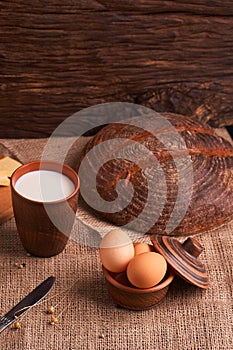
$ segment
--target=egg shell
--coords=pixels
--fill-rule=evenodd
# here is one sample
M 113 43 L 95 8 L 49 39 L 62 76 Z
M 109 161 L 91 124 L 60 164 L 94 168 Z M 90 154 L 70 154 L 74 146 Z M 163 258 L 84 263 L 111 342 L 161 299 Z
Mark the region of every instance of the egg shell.
M 128 244 L 133 245 L 132 241 L 126 233 L 120 229 L 114 229 L 105 234 L 101 241 L 100 246 L 100 248 L 105 248 L 120 247 L 130 245 Z
M 165 259 L 161 254 L 153 252 L 146 252 L 135 256 L 129 263 L 127 267 L 127 276 L 131 284 L 139 288 L 150 288 L 158 284 L 162 280 L 166 273 L 167 269 L 167 263 Z
M 103 265 L 106 269 L 112 272 L 121 272 L 126 270 L 127 266 L 130 261 L 134 256 L 134 248 L 133 244 L 131 240 L 126 233 L 121 230 L 117 229 L 111 231 L 104 236 L 101 242 L 100 247 L 100 258 Z
M 137 255 L 141 254 L 145 252 L 149 252 L 154 251 L 154 247 L 152 245 L 145 243 L 139 242 L 138 242 L 134 243 L 135 256 L 136 255 Z

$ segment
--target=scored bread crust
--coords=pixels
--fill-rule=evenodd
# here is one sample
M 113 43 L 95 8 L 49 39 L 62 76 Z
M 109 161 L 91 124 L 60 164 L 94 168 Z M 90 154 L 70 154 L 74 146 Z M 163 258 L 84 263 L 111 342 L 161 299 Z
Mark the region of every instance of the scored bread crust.
M 117 150 L 102 147 L 101 152 L 112 153 L 112 159 L 101 166 L 96 177 L 96 186 L 99 193 L 105 201 L 109 201 L 109 206 L 117 198 L 116 185 L 120 180 L 125 179 L 125 186 L 130 182 L 134 189 L 134 194 L 130 203 L 122 210 L 116 213 L 98 212 L 101 216 L 118 225 L 125 225 L 140 232 L 176 235 L 189 235 L 205 231 L 219 226 L 233 219 L 233 147 L 229 142 L 218 136 L 211 127 L 189 117 L 170 113 L 161 113 L 175 128 L 185 143 L 192 162 L 192 169 L 193 183 L 190 203 L 184 215 L 176 227 L 169 232 L 166 229 L 176 204 L 176 216 L 182 211 L 182 201 L 177 203 L 178 191 L 182 189 L 190 178 L 190 169 L 187 165 L 187 156 L 182 147 L 174 150 L 172 143 L 165 146 L 158 135 L 169 133 L 166 127 L 156 130 L 156 135 L 143 129 L 125 122 L 108 125 L 98 132 L 87 144 L 81 154 L 77 169 L 88 152 L 93 149 L 94 158 L 90 157 L 87 163 L 86 176 L 80 179 L 82 185 L 88 192 L 88 176 L 93 166 L 93 159 L 101 157 L 100 151 L 95 149 L 95 145 L 100 145 L 105 141 L 119 138 L 125 140 L 118 146 L 124 155 L 124 149 L 127 149 L 126 158 L 129 152 L 127 148 L 129 140 L 135 142 L 130 152 L 137 152 L 135 143 L 140 143 L 153 153 L 160 165 L 165 175 L 167 191 L 165 204 L 157 220 L 148 228 L 147 223 L 152 221 L 164 193 L 158 189 L 160 185 L 156 171 L 150 169 L 150 164 L 146 158 L 140 165 L 126 159 L 120 158 L 114 157 L 114 153 L 117 154 Z M 145 207 L 148 197 L 148 176 L 154 180 L 154 197 L 142 222 L 138 222 L 134 226 L 135 220 Z M 182 171 L 182 177 L 177 169 L 175 159 L 179 158 Z

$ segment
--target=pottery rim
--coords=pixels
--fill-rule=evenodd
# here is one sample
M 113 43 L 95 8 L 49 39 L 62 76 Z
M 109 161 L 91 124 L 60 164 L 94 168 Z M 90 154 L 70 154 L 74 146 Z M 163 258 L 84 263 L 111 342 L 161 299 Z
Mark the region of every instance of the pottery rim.
M 115 279 L 114 278 L 108 270 L 102 266 L 103 272 L 105 277 L 108 282 L 117 288 L 121 290 L 126 292 L 130 292 L 136 294 L 140 294 L 158 292 L 169 285 L 173 280 L 175 276 L 175 272 L 169 266 L 168 269 L 168 276 L 164 281 L 164 279 L 158 284 L 157 285 L 150 288 L 138 288 L 134 287 L 126 286 L 122 284 Z

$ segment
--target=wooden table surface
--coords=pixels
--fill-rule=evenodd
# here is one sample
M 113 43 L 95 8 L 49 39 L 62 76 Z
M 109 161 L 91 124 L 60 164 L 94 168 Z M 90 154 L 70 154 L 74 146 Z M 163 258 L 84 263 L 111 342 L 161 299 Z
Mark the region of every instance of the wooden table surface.
M 48 2 L 41 1 L 29 2 L 25 0 L 8 0 L 1 3 L 0 24 L 0 137 L 39 137 L 48 136 L 61 121 L 83 108 L 99 103 L 115 101 L 125 101 L 147 105 L 158 111 L 168 111 L 194 116 L 215 126 L 233 125 L 233 31 L 232 27 L 233 15 L 233 5 L 231 0 L 215 0 L 210 2 L 205 0 L 183 1 L 124 0 L 74 1 L 52 0 Z

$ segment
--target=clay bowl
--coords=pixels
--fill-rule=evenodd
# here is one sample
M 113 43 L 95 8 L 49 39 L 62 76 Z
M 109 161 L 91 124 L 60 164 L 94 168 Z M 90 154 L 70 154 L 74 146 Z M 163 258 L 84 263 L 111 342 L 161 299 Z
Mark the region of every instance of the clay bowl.
M 169 266 L 166 274 L 163 280 L 157 285 L 151 288 L 145 289 L 140 289 L 135 287 L 131 285 L 127 279 L 125 272 L 119 274 L 110 272 L 102 266 L 103 271 L 105 278 L 109 294 L 117 305 L 130 310 L 144 310 L 149 309 L 160 303 L 165 296 L 169 288 L 170 283 L 174 280 L 175 274 L 173 270 Z

